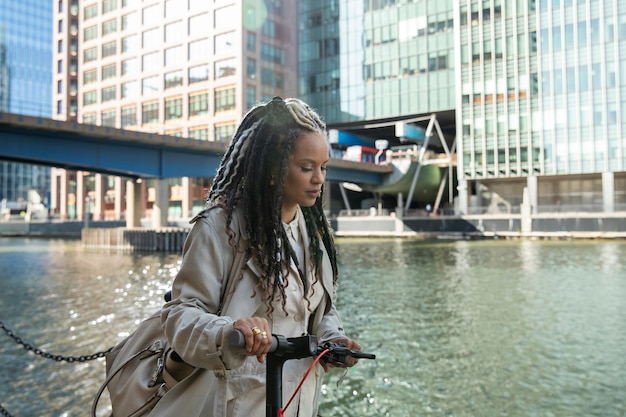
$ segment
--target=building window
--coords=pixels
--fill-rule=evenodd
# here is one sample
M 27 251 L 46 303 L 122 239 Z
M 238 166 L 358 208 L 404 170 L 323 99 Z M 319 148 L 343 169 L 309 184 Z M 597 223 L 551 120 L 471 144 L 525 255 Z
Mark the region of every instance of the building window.
M 62 100 L 58 100 L 57 103 L 57 114 L 62 114 L 63 112 L 63 102 Z
M 83 124 L 94 125 L 96 125 L 97 119 L 97 115 L 94 113 L 90 113 L 92 114 L 85 114 L 83 117 Z
M 158 52 L 154 52 L 142 56 L 142 71 L 146 72 L 152 70 L 159 68 L 161 65 L 159 58 L 159 54 Z
M 246 105 L 247 109 L 251 109 L 256 103 L 257 102 L 256 97 L 256 88 L 250 86 L 246 88 Z
M 104 0 L 102 4 L 102 13 L 104 14 L 115 10 L 117 6 L 117 0 Z
M 137 85 L 138 85 L 136 81 L 129 81 L 131 82 L 123 83 L 121 85 L 121 98 L 128 98 L 137 97 L 138 95 Z
M 184 60 L 184 51 L 183 46 L 178 46 L 170 48 L 165 50 L 165 66 L 179 66 Z
M 231 110 L 235 109 L 235 88 L 233 87 L 227 88 L 219 89 L 215 91 L 214 105 L 215 113 L 219 112 Z
M 163 16 L 160 12 L 161 4 L 155 4 L 144 8 L 142 12 L 142 21 L 143 25 L 147 25 L 154 24 L 161 21 Z
M 205 126 L 201 128 L 193 128 L 189 130 L 189 138 L 197 140 L 208 140 L 208 130 Z
M 135 51 L 137 46 L 137 37 L 136 35 L 132 35 L 122 39 L 122 48 L 121 52 L 124 53 L 128 52 Z
M 186 3 L 185 1 L 185 6 L 181 7 L 181 0 L 167 0 L 165 3 L 165 16 L 168 20 L 174 18 L 181 17 L 185 14 L 187 9 L 186 7 Z
M 83 33 L 84 41 L 89 41 L 97 38 L 98 34 L 97 26 L 95 25 L 84 29 L 84 35 Z
M 116 41 L 112 41 L 102 45 L 102 58 L 115 55 L 116 53 Z
M 153 102 L 151 103 L 147 103 L 142 105 L 142 124 L 152 124 L 158 122 L 158 115 L 159 107 L 158 102 Z
M 172 99 L 165 99 L 165 119 L 166 121 L 179 119 L 182 118 L 182 98 L 176 98 Z
M 228 32 L 215 36 L 214 41 L 214 47 L 215 55 L 232 55 L 234 54 L 237 42 L 236 41 L 235 32 Z
M 117 31 L 117 19 L 112 19 L 102 24 L 102 36 L 105 36 L 109 34 L 114 33 Z
M 147 30 L 142 33 L 142 47 L 145 49 L 157 48 L 162 41 L 159 36 L 159 28 L 154 28 L 156 29 Z
M 183 21 L 178 21 L 165 25 L 165 42 L 178 42 L 183 40 L 185 35 L 184 30 Z
M 257 78 L 256 77 L 256 60 L 249 58 L 248 57 L 246 65 L 247 69 L 247 77 L 253 79 Z
M 116 64 L 111 64 L 102 67 L 102 80 L 105 80 L 111 78 L 116 77 Z
M 207 12 L 203 14 L 197 15 L 189 18 L 189 36 L 193 37 L 198 36 L 206 35 L 210 26 L 210 16 Z
M 97 92 L 95 91 L 90 91 L 83 94 L 83 105 L 88 105 L 95 104 L 97 101 Z
M 283 74 L 265 68 L 261 68 L 261 81 L 263 84 L 277 88 L 284 88 L 284 79 Z
M 235 58 L 231 58 L 225 60 L 217 61 L 215 62 L 214 75 L 215 79 L 230 76 L 236 75 L 236 62 Z
M 136 108 L 137 107 L 133 106 L 132 107 L 128 107 L 122 108 L 121 113 L 121 127 L 123 128 L 129 126 L 136 126 L 137 124 L 137 119 Z
M 144 78 L 142 81 L 142 94 L 144 95 L 148 95 L 153 94 L 159 92 L 160 88 L 159 87 L 159 76 L 154 76 L 152 77 Z
M 116 112 L 115 110 L 112 110 L 108 111 L 103 111 L 101 114 L 101 125 L 107 127 L 115 127 Z
M 106 102 L 111 101 L 116 99 L 116 88 L 117 87 L 113 86 L 111 87 L 107 87 L 102 89 L 101 96 L 102 94 L 101 98 L 102 102 Z
M 85 7 L 84 12 L 84 20 L 87 20 L 92 18 L 98 15 L 98 4 L 95 4 Z
M 174 88 L 175 87 L 182 86 L 183 84 L 183 72 L 182 70 L 178 70 L 176 71 L 170 72 L 165 74 L 164 77 L 164 89 Z
M 62 73 L 63 71 L 63 62 L 62 60 L 58 60 L 57 63 L 57 73 Z
M 235 9 L 234 5 L 230 5 L 222 8 L 215 9 L 214 14 L 214 23 L 213 27 L 217 30 L 222 30 L 229 27 L 231 23 L 235 17 Z
M 84 85 L 92 83 L 97 81 L 97 70 L 95 69 L 92 69 L 84 71 L 83 76 L 83 83 Z
M 261 49 L 261 58 L 267 61 L 279 64 L 284 64 L 284 50 L 267 44 L 263 43 Z
M 134 12 L 128 14 L 121 17 L 121 31 L 124 31 L 130 28 L 133 28 L 137 26 L 137 14 Z
M 208 59 L 210 55 L 210 52 L 208 39 L 203 39 L 193 42 L 189 42 L 188 48 L 189 60 L 194 61 L 192 60 L 197 60 Z
M 209 67 L 206 63 L 205 65 L 201 65 L 189 68 L 188 72 L 189 84 L 205 81 L 209 79 Z
M 62 80 L 58 80 L 57 83 L 57 94 L 62 94 L 63 92 L 63 82 Z
M 136 74 L 137 72 L 137 60 L 136 58 L 132 58 L 121 62 L 121 75 Z
M 222 143 L 229 143 L 235 131 L 235 124 L 233 123 L 224 124 L 216 125 L 214 130 L 215 132 L 215 141 Z
M 204 92 L 205 93 L 193 94 L 189 94 L 189 110 L 188 108 L 189 117 L 193 117 L 197 116 L 206 115 L 208 112 L 208 93 Z
M 246 31 L 246 44 L 247 50 L 252 52 L 256 51 L 256 33 L 248 31 L 247 33 Z

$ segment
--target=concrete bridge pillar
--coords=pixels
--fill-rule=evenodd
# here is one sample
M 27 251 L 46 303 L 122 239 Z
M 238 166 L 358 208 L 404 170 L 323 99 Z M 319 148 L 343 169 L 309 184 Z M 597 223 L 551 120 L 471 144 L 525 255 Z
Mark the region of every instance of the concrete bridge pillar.
M 76 206 L 76 219 L 84 220 L 86 215 L 87 201 L 86 202 L 87 194 L 85 191 L 85 177 L 84 172 L 80 171 L 76 171 L 76 194 L 75 192 L 76 200 L 75 202 Z
M 114 207 L 114 217 L 116 221 L 122 219 L 122 214 L 124 211 L 124 183 L 121 177 L 115 177 L 115 186 L 114 190 L 115 194 Z
M 192 215 L 193 203 L 193 197 L 192 193 L 193 185 L 191 177 L 182 177 L 182 189 L 181 210 L 181 214 L 182 218 L 190 217 Z
M 168 183 L 167 179 L 157 179 L 155 182 L 155 199 L 152 211 L 152 227 L 155 228 L 167 227 L 168 223 L 167 219 L 168 215 L 169 196 Z
M 602 182 L 603 204 L 603 211 L 607 213 L 611 213 L 615 211 L 614 178 L 614 172 L 604 172 L 602 175 Z
M 141 213 L 142 203 L 141 199 L 142 195 L 142 183 L 132 180 L 128 180 L 126 183 L 126 228 L 134 228 L 141 227 Z
M 101 174 L 95 174 L 94 178 L 95 196 L 95 200 L 93 203 L 93 220 L 104 220 L 104 206 L 105 184 L 105 176 Z

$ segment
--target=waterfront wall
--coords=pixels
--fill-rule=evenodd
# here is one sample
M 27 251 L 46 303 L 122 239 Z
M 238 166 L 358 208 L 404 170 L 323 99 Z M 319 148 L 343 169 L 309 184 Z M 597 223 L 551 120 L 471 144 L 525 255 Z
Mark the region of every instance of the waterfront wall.
M 337 237 L 404 237 L 457 239 L 503 237 L 520 238 L 626 238 L 626 213 L 603 215 L 583 213 L 570 213 L 568 214 L 547 214 L 524 217 L 520 215 L 430 216 L 411 217 L 401 218 L 393 214 L 380 216 L 342 216 L 331 219 L 331 225 Z M 146 251 L 158 251 L 181 252 L 190 224 L 186 221 L 170 222 L 170 227 L 155 229 L 151 228 L 147 219 L 140 228 L 126 228 L 124 221 L 93 221 L 88 223 L 75 221 L 57 222 L 0 222 L 0 236 L 55 237 L 79 239 L 85 249 L 99 250 Z
M 341 237 L 362 236 L 436 237 L 491 237 L 495 236 L 530 237 L 617 238 L 626 238 L 626 213 L 607 215 L 580 213 L 571 213 L 567 214 L 549 214 L 529 216 L 515 215 L 435 216 L 406 217 L 402 219 L 393 215 L 385 216 L 338 217 L 331 222 L 336 235 Z

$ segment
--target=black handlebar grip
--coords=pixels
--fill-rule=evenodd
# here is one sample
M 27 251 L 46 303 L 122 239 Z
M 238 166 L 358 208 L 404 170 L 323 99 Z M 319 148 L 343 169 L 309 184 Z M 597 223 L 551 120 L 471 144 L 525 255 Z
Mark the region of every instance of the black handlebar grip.
M 233 330 L 229 335 L 229 346 L 234 347 L 245 349 L 246 346 L 245 341 L 245 337 L 243 333 L 238 330 Z M 273 353 L 277 350 L 279 342 L 277 336 L 271 335 L 272 343 L 270 348 L 269 353 Z

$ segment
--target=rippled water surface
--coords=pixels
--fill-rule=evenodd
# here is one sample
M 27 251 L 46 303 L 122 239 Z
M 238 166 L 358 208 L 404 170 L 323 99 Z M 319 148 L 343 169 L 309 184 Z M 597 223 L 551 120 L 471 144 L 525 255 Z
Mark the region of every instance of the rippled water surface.
M 551 241 L 489 241 L 429 242 L 375 239 L 377 240 L 339 240 L 340 271 L 339 306 L 347 331 L 362 344 L 363 350 L 377 354 L 376 361 L 363 360 L 348 372 L 337 387 L 342 374 L 338 369 L 328 375 L 321 412 L 324 417 L 343 416 L 554 416 L 573 417 L 626 415 L 626 241 L 573 242 Z M 138 322 L 157 310 L 178 266 L 180 255 L 138 255 L 85 252 L 73 241 L 14 239 L 0 239 L 0 319 L 28 342 L 54 354 L 81 355 L 107 349 L 132 331 Z M 29 354 L 0 332 L 0 403 L 15 416 L 88 416 L 91 401 L 105 375 L 103 360 L 80 363 L 55 362 Z M 106 415 L 106 399 L 99 414 Z

